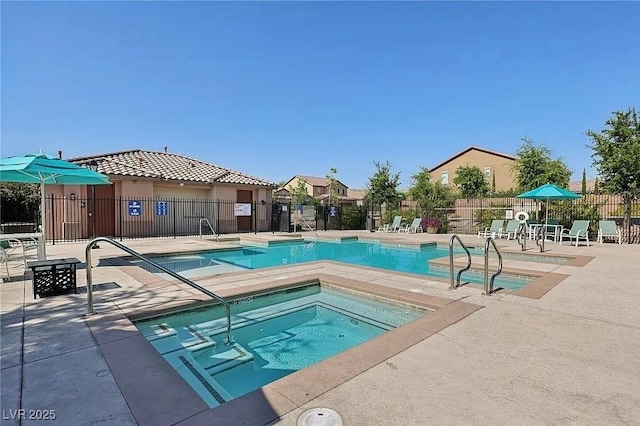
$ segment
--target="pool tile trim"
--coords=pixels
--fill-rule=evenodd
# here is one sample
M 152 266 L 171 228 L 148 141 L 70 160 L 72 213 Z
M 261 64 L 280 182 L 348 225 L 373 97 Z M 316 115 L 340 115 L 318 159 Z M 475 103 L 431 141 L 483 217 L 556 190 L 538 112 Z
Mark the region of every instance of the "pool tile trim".
M 132 314 L 142 317 L 167 313 L 167 307 L 150 307 L 143 312 L 138 309 L 128 309 L 87 317 L 87 323 L 121 390 L 127 399 L 138 424 L 266 424 L 336 387 L 472 314 L 484 307 L 457 300 L 422 294 L 327 274 L 315 274 L 220 291 L 220 297 L 236 298 L 258 293 L 316 283 L 365 293 L 427 308 L 433 311 L 416 320 L 342 353 L 280 379 L 250 393 L 214 408 L 209 408 L 195 392 L 163 358 L 131 322 Z M 185 299 L 172 302 L 171 310 L 186 309 L 205 304 L 204 301 L 192 301 L 192 295 L 185 292 Z

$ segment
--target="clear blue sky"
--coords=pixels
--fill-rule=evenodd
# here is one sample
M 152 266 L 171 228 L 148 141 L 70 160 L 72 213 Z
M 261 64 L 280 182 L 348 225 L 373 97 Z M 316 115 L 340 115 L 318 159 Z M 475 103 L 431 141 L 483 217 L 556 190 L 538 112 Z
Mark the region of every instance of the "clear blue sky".
M 581 179 L 583 167 L 594 177 L 585 130 L 601 130 L 612 111 L 640 106 L 640 2 L 54 2 L 2 2 L 2 157 L 43 150 L 52 155 L 63 149 L 65 158 L 136 148 L 179 153 L 278 182 L 297 174 L 325 176 L 331 167 L 338 168 L 337 178 L 352 188 L 363 187 L 375 170 L 374 161 L 391 163 L 393 172 L 401 172 L 402 188 L 421 167 L 429 168 L 472 144 L 513 155 L 525 136 L 550 147 L 554 157 L 562 157 L 573 170 L 575 180 Z

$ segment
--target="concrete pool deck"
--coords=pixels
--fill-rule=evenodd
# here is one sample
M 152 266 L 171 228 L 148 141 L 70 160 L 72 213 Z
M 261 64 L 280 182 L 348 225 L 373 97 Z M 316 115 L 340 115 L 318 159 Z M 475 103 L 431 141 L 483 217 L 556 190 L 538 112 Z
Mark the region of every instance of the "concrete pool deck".
M 376 362 L 354 375 L 350 373 L 366 354 L 347 356 L 349 352 L 327 360 L 325 376 L 320 368 L 308 381 L 326 381 L 324 390 L 316 394 L 290 381 L 280 382 L 211 410 L 184 384 L 170 381 L 163 366 L 146 362 L 154 349 L 133 330 L 126 315 L 208 298 L 190 287 L 159 279 L 147 281 L 137 271 L 104 259 L 125 254 L 105 244 L 93 252 L 95 295 L 97 315 L 84 317 L 87 308 L 85 270 L 77 271 L 81 294 L 33 299 L 30 279 L 0 283 L 2 424 L 28 424 L 42 420 L 28 419 L 55 411 L 55 419 L 46 424 L 269 424 L 294 425 L 305 410 L 325 406 L 339 412 L 345 425 L 502 424 L 640 424 L 640 286 L 640 245 L 595 244 L 577 247 L 547 243 L 547 254 L 591 257 L 583 264 L 556 265 L 505 259 L 505 266 L 567 276 L 537 299 L 506 292 L 484 297 L 475 285 L 448 291 L 448 284 L 410 275 L 326 262 L 250 271 L 195 281 L 221 295 L 240 291 L 244 288 L 312 276 L 335 277 L 383 286 L 391 293 L 411 293 L 479 307 L 453 323 L 418 338 L 411 345 L 388 357 L 377 355 Z M 216 241 L 184 238 L 124 241 L 126 245 L 142 253 L 200 250 L 217 246 Z M 448 235 L 346 232 L 320 232 L 320 237 L 351 235 L 412 244 L 431 240 L 447 245 Z M 132 386 L 140 382 L 155 386 L 155 390 L 175 386 L 184 397 L 170 402 L 155 398 L 153 386 L 146 396 L 131 392 Z M 84 260 L 84 243 L 47 246 L 49 258 L 74 257 Z M 284 239 L 270 233 L 238 236 L 250 240 Z M 498 240 L 498 245 L 508 251 L 520 249 L 514 241 Z M 468 245 L 479 246 L 484 242 L 471 235 L 462 237 Z M 122 347 L 133 342 L 140 350 L 126 353 Z M 13 263 L 12 275 L 23 270 Z M 525 253 L 539 254 L 535 246 Z M 18 420 L 22 408 L 26 419 Z M 474 257 L 474 265 L 481 265 L 480 259 Z

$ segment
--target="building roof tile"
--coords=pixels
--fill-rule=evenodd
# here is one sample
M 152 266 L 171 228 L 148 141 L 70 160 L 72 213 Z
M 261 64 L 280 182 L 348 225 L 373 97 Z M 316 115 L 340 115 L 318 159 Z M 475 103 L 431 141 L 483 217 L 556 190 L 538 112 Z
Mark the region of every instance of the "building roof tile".
M 241 185 L 275 187 L 273 182 L 219 166 L 181 155 L 172 153 L 140 150 L 131 150 L 73 158 L 67 161 L 82 165 L 94 160 L 98 163 L 98 172 L 110 175 L 123 176 L 153 178 L 190 182 L 219 183 Z

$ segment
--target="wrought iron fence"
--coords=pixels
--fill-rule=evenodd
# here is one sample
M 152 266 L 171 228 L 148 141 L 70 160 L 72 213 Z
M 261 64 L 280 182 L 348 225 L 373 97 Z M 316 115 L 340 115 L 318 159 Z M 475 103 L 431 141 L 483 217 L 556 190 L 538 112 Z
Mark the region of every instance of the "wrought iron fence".
M 343 204 L 334 206 L 318 205 L 302 206 L 302 210 L 288 202 L 264 203 L 260 202 L 242 203 L 227 200 L 140 198 L 119 197 L 111 198 L 79 198 L 51 194 L 46 200 L 47 239 L 52 242 L 88 240 L 94 236 L 108 236 L 120 239 L 189 236 L 200 235 L 200 218 L 207 218 L 217 234 L 261 232 L 291 232 L 295 223 L 298 231 L 301 217 L 316 230 L 345 229 L 374 229 L 383 221 L 381 212 L 369 205 Z M 568 229 L 574 220 L 587 219 L 591 221 L 590 228 L 591 237 L 595 239 L 599 220 L 613 220 L 622 230 L 622 240 L 626 243 L 640 243 L 640 199 L 633 202 L 630 209 L 631 221 L 624 223 L 624 206 L 620 195 L 588 194 L 580 199 L 568 201 L 550 201 L 548 207 L 545 202 L 510 198 L 457 199 L 450 207 L 438 209 L 438 213 L 443 222 L 440 232 L 467 234 L 474 234 L 488 226 L 493 219 L 509 219 L 515 217 L 516 212 L 525 211 L 533 218 L 543 221 L 546 215 Z M 35 232 L 40 223 L 39 206 L 13 202 L 3 199 L 0 206 L 0 233 Z M 402 213 L 415 216 L 418 210 L 415 205 L 404 203 L 396 209 Z M 204 226 L 201 233 L 210 234 L 209 226 Z
M 278 210 L 276 203 L 251 202 L 245 203 L 227 200 L 140 198 L 119 197 L 113 198 L 72 197 L 57 195 L 51 195 L 46 198 L 45 212 L 47 240 L 53 242 L 86 240 L 96 236 L 106 236 L 120 239 L 189 236 L 212 233 L 208 226 L 200 227 L 202 218 L 207 218 L 217 234 L 259 232 L 281 230 L 277 222 L 286 211 Z M 35 231 L 40 223 L 39 205 L 36 210 L 13 205 L 11 211 L 2 209 L 3 233 L 26 232 Z

